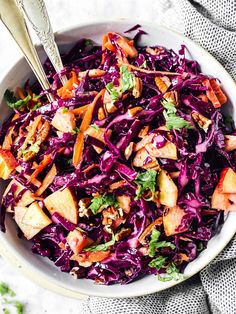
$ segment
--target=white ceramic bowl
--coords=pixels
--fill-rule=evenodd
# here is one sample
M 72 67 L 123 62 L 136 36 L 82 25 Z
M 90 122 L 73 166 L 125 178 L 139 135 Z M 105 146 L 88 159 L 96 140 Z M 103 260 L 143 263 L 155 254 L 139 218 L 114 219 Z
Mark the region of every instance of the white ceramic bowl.
M 79 298 L 89 296 L 87 295 L 109 297 L 132 297 L 144 295 L 160 291 L 179 283 L 175 281 L 167 282 L 159 282 L 155 276 L 147 276 L 127 285 L 118 285 L 108 286 L 96 285 L 90 280 L 85 279 L 75 280 L 68 274 L 62 273 L 49 261 L 45 258 L 32 254 L 29 243 L 19 239 L 16 235 L 15 226 L 9 216 L 6 223 L 7 232 L 4 234 L 0 232 L 0 252 L 4 256 L 28 276 L 35 281 L 47 288 L 59 293 L 70 296 Z M 207 52 L 195 43 L 180 34 L 159 26 L 143 23 L 142 26 L 149 34 L 142 37 L 142 44 L 148 45 L 155 44 L 159 44 L 177 51 L 182 43 L 187 45 L 189 53 L 189 57 L 197 60 L 200 64 L 203 73 L 207 73 L 220 79 L 228 96 L 229 103 L 226 107 L 228 112 L 233 113 L 235 119 L 235 112 L 232 108 L 236 106 L 236 86 L 233 80 L 223 67 Z M 68 45 L 71 46 L 80 38 L 92 38 L 96 43 L 101 43 L 102 35 L 109 31 L 123 32 L 133 26 L 136 22 L 123 20 L 115 22 L 102 22 L 75 27 L 57 34 L 57 41 L 61 46 L 62 50 L 68 49 Z M 227 244 L 236 232 L 236 212 L 230 212 L 220 232 L 213 238 L 209 241 L 207 249 L 203 251 L 197 259 L 189 264 L 184 273 L 186 278 L 193 276 L 211 262 L 221 251 Z M 4 92 L 7 88 L 12 89 L 23 84 L 32 74 L 25 60 L 21 59 L 12 68 L 3 78 L 0 78 L 0 97 L 1 109 L 0 124 L 4 121 L 9 113 L 7 107 L 2 101 Z M 1 182 L 0 190 L 1 196 L 5 185 Z

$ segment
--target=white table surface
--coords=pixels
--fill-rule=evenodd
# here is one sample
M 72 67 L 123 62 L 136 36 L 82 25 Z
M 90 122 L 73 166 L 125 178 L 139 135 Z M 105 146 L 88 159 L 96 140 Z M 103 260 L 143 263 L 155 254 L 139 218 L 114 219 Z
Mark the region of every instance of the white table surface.
M 80 23 L 104 19 L 134 18 L 143 21 L 153 22 L 171 27 L 177 30 L 182 31 L 180 20 L 177 11 L 173 6 L 169 0 L 99 0 L 45 0 L 49 13 L 54 31 Z M 17 293 L 17 297 L 26 305 L 26 313 L 35 314 L 40 314 L 44 313 L 53 314 L 75 314 L 77 313 L 82 314 L 82 301 L 72 299 L 57 295 L 38 286 L 26 278 L 16 270 L 7 262 L 0 258 L 0 280 L 8 283 L 13 290 Z M 18 48 L 9 35 L 4 27 L 0 22 L 0 80 L 4 72 L 9 69 L 14 61 L 18 59 L 21 54 Z M 0 303 L 0 312 L 2 310 Z

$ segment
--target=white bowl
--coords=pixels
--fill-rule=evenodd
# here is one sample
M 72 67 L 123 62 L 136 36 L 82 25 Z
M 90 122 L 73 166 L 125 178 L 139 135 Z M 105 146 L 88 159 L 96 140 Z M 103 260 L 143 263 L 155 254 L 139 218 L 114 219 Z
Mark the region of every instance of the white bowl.
M 5 257 L 29 277 L 43 286 L 54 291 L 65 295 L 79 298 L 88 296 L 115 297 L 132 297 L 144 295 L 160 291 L 175 285 L 180 282 L 173 281 L 169 282 L 159 282 L 154 275 L 145 277 L 127 285 L 120 285 L 104 286 L 94 284 L 91 280 L 83 279 L 75 280 L 68 274 L 60 272 L 53 263 L 47 259 L 31 253 L 30 246 L 26 241 L 18 239 L 16 233 L 15 226 L 11 219 L 7 217 L 6 225 L 8 230 L 5 234 L 0 231 L 0 252 Z M 235 114 L 232 107 L 236 106 L 236 86 L 233 80 L 223 67 L 207 52 L 199 46 L 187 38 L 164 27 L 143 23 L 142 26 L 149 34 L 142 37 L 142 44 L 149 45 L 153 44 L 158 44 L 178 51 L 181 44 L 185 44 L 189 52 L 189 57 L 197 60 L 200 64 L 202 72 L 216 77 L 220 79 L 228 96 L 229 103 L 226 107 L 228 112 Z M 136 22 L 123 20 L 115 22 L 102 22 L 75 27 L 57 34 L 57 41 L 61 46 L 63 51 L 73 44 L 81 38 L 92 38 L 96 43 L 101 43 L 102 35 L 109 31 L 123 32 L 133 26 Z M 207 249 L 202 252 L 197 259 L 189 264 L 185 271 L 185 278 L 189 278 L 198 272 L 211 262 L 222 250 L 227 244 L 236 232 L 236 212 L 230 212 L 220 232 L 213 238 L 209 241 Z M 0 78 L 0 97 L 1 109 L 0 124 L 4 121 L 9 113 L 7 107 L 2 101 L 4 92 L 7 88 L 12 89 L 23 84 L 29 77 L 33 77 L 30 69 L 25 60 L 21 58 L 3 78 Z M 0 190 L 1 196 L 5 185 L 1 182 Z

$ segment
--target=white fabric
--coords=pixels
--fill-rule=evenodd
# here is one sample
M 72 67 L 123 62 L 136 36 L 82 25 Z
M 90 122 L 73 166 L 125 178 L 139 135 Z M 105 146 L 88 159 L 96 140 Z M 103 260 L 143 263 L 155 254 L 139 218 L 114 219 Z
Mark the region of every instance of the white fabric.
M 171 314 L 175 313 L 186 314 L 203 314 L 207 313 L 220 314 L 232 314 L 236 313 L 236 237 L 221 254 L 206 268 L 198 275 L 181 284 L 162 292 L 144 297 L 121 299 L 112 299 L 91 297 L 84 304 L 83 314 L 154 314 Z M 168 9 L 172 7 L 171 11 L 173 15 L 173 7 L 178 18 L 174 17 L 175 24 L 171 27 L 179 29 L 184 28 L 184 33 L 212 53 L 225 67 L 236 80 L 236 0 L 200 0 L 196 1 L 180 0 L 174 0 L 160 1 L 156 0 L 159 6 L 159 9 L 165 11 L 165 21 L 167 21 Z M 166 24 L 171 25 L 171 21 L 169 20 Z

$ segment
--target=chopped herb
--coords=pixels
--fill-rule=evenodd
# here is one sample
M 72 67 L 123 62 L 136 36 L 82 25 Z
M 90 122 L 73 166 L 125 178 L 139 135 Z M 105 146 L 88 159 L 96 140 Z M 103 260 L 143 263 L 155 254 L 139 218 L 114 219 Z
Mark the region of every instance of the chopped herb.
M 160 236 L 160 232 L 154 228 L 152 231 L 151 238 L 149 244 L 149 255 L 150 257 L 154 257 L 155 256 L 156 244 L 158 241 Z
M 102 244 L 91 246 L 83 250 L 88 251 L 107 251 L 109 247 L 115 244 L 115 236 L 116 235 L 112 234 L 112 239 L 108 242 Z
M 120 67 L 121 77 L 121 91 L 123 92 L 128 91 L 134 88 L 135 84 L 135 75 L 131 72 L 128 71 L 128 67 L 126 66 L 122 66 Z
M 14 297 L 16 295 L 14 291 L 10 289 L 10 288 L 6 283 L 2 282 L 0 284 L 0 294 L 1 296 L 8 295 L 12 297 Z
M 147 68 L 147 62 L 146 59 L 140 67 L 141 68 Z
M 99 127 L 95 124 L 91 124 L 90 127 L 91 127 L 97 131 L 99 131 Z
M 152 260 L 149 264 L 149 266 L 158 269 L 156 270 L 160 270 L 163 267 L 165 263 L 167 258 L 162 256 L 160 256 Z
M 144 172 L 140 173 L 139 173 L 134 181 L 138 186 L 138 188 L 136 194 L 137 195 L 135 199 L 136 200 L 140 199 L 145 191 L 151 191 L 152 195 L 150 198 L 144 200 L 149 201 L 153 201 L 155 194 L 156 183 L 157 171 L 153 170 L 154 169 L 150 169 Z
M 20 150 L 23 155 L 24 155 L 28 153 L 29 152 L 33 152 L 38 153 L 40 149 L 40 147 L 36 144 L 31 145 L 28 149 L 25 150 L 21 149 Z
M 3 314 L 10 314 L 10 311 L 8 309 L 4 308 L 3 309 Z
M 116 207 L 118 206 L 118 202 L 117 201 L 114 197 L 113 195 L 101 195 L 92 199 L 91 204 L 89 207 L 93 213 L 94 215 L 98 213 L 97 212 L 110 206 L 114 206 Z
M 200 252 L 204 249 L 204 246 L 202 242 L 198 242 L 200 243 L 197 245 L 197 251 Z
M 69 111 L 69 109 L 65 107 L 63 107 L 62 106 L 61 111 L 63 114 Z
M 183 128 L 192 129 L 193 127 L 189 121 L 187 121 L 181 117 L 180 117 L 176 115 L 177 111 L 177 110 L 173 104 L 163 99 L 162 104 L 166 110 L 163 111 L 163 114 L 166 121 L 166 126 L 169 130 L 174 129 L 179 129 Z
M 33 110 L 35 110 L 39 108 L 40 106 L 41 108 L 41 103 L 39 102 L 37 103 L 36 103 L 32 109 Z
M 77 126 L 75 129 L 71 131 L 72 134 L 75 135 L 73 134 L 77 134 L 81 131 L 80 130 Z
M 15 306 L 17 314 L 23 314 L 24 312 L 24 308 L 23 304 L 19 301 L 15 300 L 10 300 L 4 299 L 4 300 L 3 304 L 7 305 L 11 305 Z
M 172 250 L 175 249 L 175 245 L 170 242 L 164 241 L 158 241 L 160 236 L 160 232 L 158 230 L 154 229 L 152 231 L 151 238 L 149 244 L 149 255 L 150 257 L 154 257 L 157 249 L 165 247 L 170 247 Z
M 110 98 L 112 102 L 113 103 L 117 101 L 119 97 L 119 93 L 114 86 L 113 82 L 111 82 L 106 85 L 106 89 L 108 90 L 110 94 Z
M 92 45 L 90 46 L 94 46 L 94 42 L 90 39 L 86 39 L 85 42 L 86 47 L 87 46 Z
M 183 274 L 181 274 L 175 264 L 175 263 L 172 262 L 167 268 L 165 274 L 158 274 L 158 280 L 163 281 L 169 281 L 174 279 L 175 280 L 179 280 L 184 278 Z
M 4 98 L 8 106 L 13 109 L 17 109 L 17 110 L 21 109 L 26 105 L 27 105 L 30 100 L 31 100 L 31 96 L 29 95 L 27 96 L 22 100 L 23 99 L 17 100 L 13 92 L 7 89 L 4 94 Z

